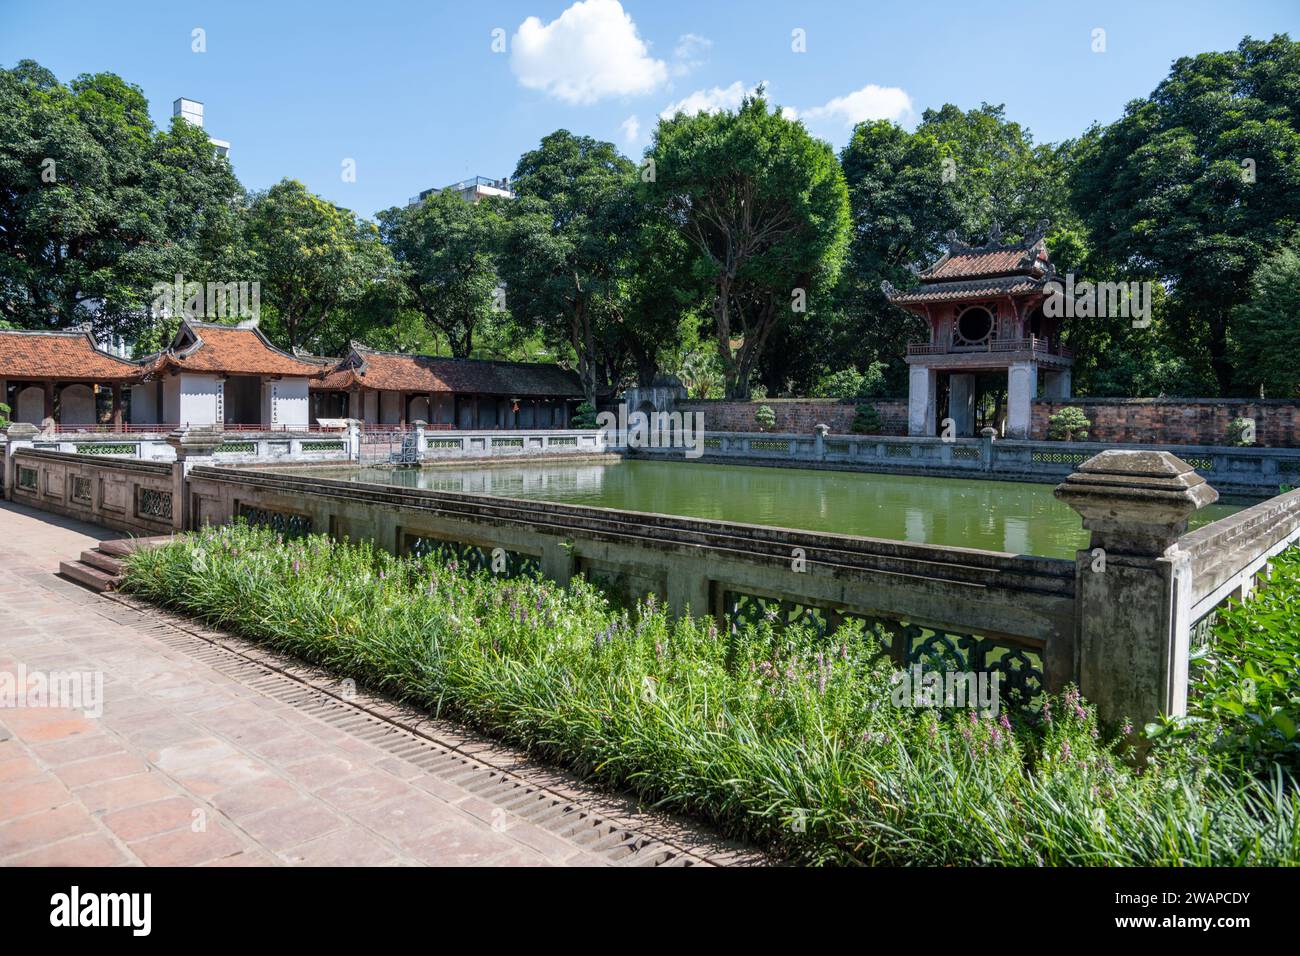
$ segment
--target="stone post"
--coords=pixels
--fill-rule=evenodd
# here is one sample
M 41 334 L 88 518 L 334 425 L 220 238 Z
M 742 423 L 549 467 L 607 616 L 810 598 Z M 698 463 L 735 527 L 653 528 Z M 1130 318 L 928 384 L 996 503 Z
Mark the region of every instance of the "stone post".
M 1128 718 L 1138 727 L 1160 714 L 1179 715 L 1186 713 L 1192 575 L 1189 555 L 1177 547 L 1193 512 L 1217 500 L 1218 495 L 1190 465 L 1167 452 L 1107 450 L 1085 462 L 1053 492 L 1078 512 L 1091 536 L 1089 548 L 1076 553 L 1076 669 L 1080 691 L 1096 705 L 1101 720 L 1112 725 Z
M 416 420 L 414 423 L 414 461 L 417 463 L 422 460 L 427 446 L 426 439 L 426 422 L 422 420 Z
M 912 365 L 909 370 L 909 391 L 908 434 L 913 437 L 920 436 L 933 437 L 936 430 L 936 405 L 937 377 L 933 369 L 926 366 Z
M 12 422 L 6 430 L 6 442 L 4 450 L 3 471 L 3 490 L 5 500 L 11 500 L 17 479 L 17 474 L 14 459 L 15 452 L 22 448 L 31 448 L 38 429 L 33 424 L 22 422 Z
M 349 460 L 360 461 L 360 436 L 361 422 L 357 419 L 345 419 L 345 438 Z
M 997 434 L 996 429 L 990 426 L 987 426 L 982 429 L 980 434 L 981 440 L 981 459 L 983 470 L 990 471 L 993 469 L 994 461 L 994 450 L 993 446 Z
M 192 519 L 186 477 L 193 465 L 212 465 L 215 450 L 224 440 L 224 428 L 218 425 L 182 427 L 168 434 L 165 440 L 175 451 L 176 459 L 172 467 L 172 505 L 174 529 L 179 532 L 193 529 L 195 523 Z
M 818 423 L 815 427 L 815 444 L 814 451 L 816 459 L 820 461 L 826 459 L 826 437 L 829 431 L 829 425 Z
M 1022 440 L 1030 437 L 1032 425 L 1032 403 L 1037 394 L 1037 365 L 1033 362 L 1021 362 L 1011 364 L 1008 371 L 1008 388 L 1006 433 L 1008 437 Z

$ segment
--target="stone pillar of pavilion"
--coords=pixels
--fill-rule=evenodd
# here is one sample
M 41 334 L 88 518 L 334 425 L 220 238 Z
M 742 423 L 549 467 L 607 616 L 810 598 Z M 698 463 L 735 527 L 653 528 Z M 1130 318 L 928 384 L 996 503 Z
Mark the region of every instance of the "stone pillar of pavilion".
M 187 475 L 193 466 L 213 464 L 215 449 L 224 442 L 224 427 L 217 425 L 193 427 L 182 427 L 175 430 L 166 437 L 166 441 L 174 450 L 177 457 L 172 469 L 173 520 L 175 531 L 192 530 L 197 523 L 192 513 L 187 486 Z
M 1048 296 L 1045 286 L 1056 277 L 1043 240 L 1048 224 L 1042 220 L 1021 243 L 1005 245 L 995 225 L 985 246 L 966 245 L 950 232 L 948 253 L 918 275 L 918 287 L 899 291 L 886 281 L 881 288 L 891 303 L 920 317 L 928 329 L 928 341 L 908 344 L 909 386 L 909 436 L 931 436 L 948 431 L 938 412 L 946 396 L 949 420 L 955 437 L 974 437 L 978 425 L 993 424 L 1008 437 L 1030 438 L 1033 400 L 1037 397 L 1039 372 L 1044 372 L 1049 395 L 1068 398 L 1071 353 L 1060 344 L 1058 319 L 1046 315 L 1041 305 Z M 994 423 L 976 421 L 981 389 L 999 389 L 998 377 L 1006 384 L 1006 421 Z
M 1128 719 L 1137 727 L 1161 714 L 1180 715 L 1186 712 L 1189 656 L 1192 569 L 1189 555 L 1177 546 L 1192 513 L 1218 499 L 1217 492 L 1185 462 L 1167 452 L 1107 450 L 1085 462 L 1053 492 L 1082 516 L 1084 528 L 1091 532 L 1089 547 L 1076 553 L 1076 653 L 1079 688 L 1104 721 L 1112 725 Z

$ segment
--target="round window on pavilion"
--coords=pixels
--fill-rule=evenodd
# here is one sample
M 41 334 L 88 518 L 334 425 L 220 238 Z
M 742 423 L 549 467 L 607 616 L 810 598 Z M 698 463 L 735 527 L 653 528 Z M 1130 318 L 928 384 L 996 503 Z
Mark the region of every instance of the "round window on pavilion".
M 994 324 L 994 318 L 989 310 L 980 306 L 972 306 L 962 311 L 958 316 L 955 327 L 957 344 L 962 345 L 976 345 L 985 343 L 989 338 L 993 330 Z

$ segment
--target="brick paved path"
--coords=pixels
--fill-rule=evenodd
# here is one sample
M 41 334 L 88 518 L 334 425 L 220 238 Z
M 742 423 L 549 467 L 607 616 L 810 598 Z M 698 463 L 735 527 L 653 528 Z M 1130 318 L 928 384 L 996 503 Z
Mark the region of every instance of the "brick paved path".
M 328 697 L 328 680 L 236 640 L 214 646 L 202 629 L 177 630 L 153 610 L 138 610 L 54 576 L 59 562 L 116 533 L 0 501 L 0 673 L 102 672 L 104 703 L 98 718 L 77 710 L 0 706 L 0 865 L 446 865 L 683 865 L 757 861 L 751 853 L 722 845 L 694 827 L 639 810 L 626 801 L 586 791 L 572 780 L 454 727 L 368 698 Z

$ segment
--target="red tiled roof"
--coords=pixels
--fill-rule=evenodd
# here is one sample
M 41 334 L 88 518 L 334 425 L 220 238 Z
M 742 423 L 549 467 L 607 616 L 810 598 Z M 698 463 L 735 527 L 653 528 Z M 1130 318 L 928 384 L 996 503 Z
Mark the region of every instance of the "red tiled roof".
M 528 397 L 568 397 L 582 395 L 582 388 L 575 373 L 552 364 L 463 359 L 381 352 L 357 348 L 339 367 L 310 384 L 315 389 L 344 390 L 356 385 L 373 389 L 415 392 L 449 392 Z
M 978 250 L 953 254 L 944 257 L 928 270 L 921 274 L 921 279 L 925 281 L 1006 275 L 1029 270 L 1035 258 L 1029 250 L 1016 247 L 987 250 Z
M 913 290 L 895 291 L 890 295 L 890 301 L 896 304 L 949 301 L 970 298 L 1024 294 L 1042 291 L 1043 281 L 1027 277 L 1010 276 L 998 279 L 983 279 L 961 282 L 951 282 L 933 285 L 923 285 Z
M 197 372 L 243 375 L 292 376 L 304 377 L 321 375 L 322 367 L 299 359 L 274 347 L 255 327 L 222 326 L 204 323 L 183 323 L 172 346 L 157 355 L 150 364 L 150 371 L 156 373 L 169 369 Z
M 127 381 L 139 377 L 142 371 L 139 365 L 100 350 L 86 331 L 55 332 L 0 330 L 0 378 L 27 378 L 96 381 L 100 382 Z

